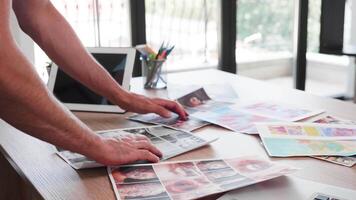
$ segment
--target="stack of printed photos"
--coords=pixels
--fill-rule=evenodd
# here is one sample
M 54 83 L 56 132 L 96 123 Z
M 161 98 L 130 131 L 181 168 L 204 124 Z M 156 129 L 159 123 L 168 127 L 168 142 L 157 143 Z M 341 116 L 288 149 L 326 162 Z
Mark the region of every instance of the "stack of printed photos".
M 209 139 L 196 136 L 189 132 L 173 129 L 163 126 L 151 126 L 147 127 L 143 127 L 124 129 L 119 129 L 102 131 L 96 132 L 103 137 L 110 138 L 121 139 L 125 137 L 131 137 L 135 135 L 143 135 L 147 137 L 151 141 L 153 145 L 157 147 L 163 154 L 162 161 L 167 159 L 181 154 L 203 146 L 213 142 L 217 138 L 211 138 Z M 88 158 L 83 155 L 62 149 L 58 148 L 58 155 L 60 156 L 75 169 L 91 168 L 104 166 Z
M 288 166 L 278 165 L 259 158 L 255 156 L 250 157 L 241 157 L 230 159 L 202 160 L 177 162 L 170 162 L 154 164 L 121 166 L 117 167 L 108 167 L 108 171 L 111 182 L 116 195 L 117 199 L 144 200 L 157 200 L 170 199 L 179 200 L 194 199 L 204 197 L 209 195 L 239 188 L 256 183 L 271 179 L 294 172 L 296 169 Z

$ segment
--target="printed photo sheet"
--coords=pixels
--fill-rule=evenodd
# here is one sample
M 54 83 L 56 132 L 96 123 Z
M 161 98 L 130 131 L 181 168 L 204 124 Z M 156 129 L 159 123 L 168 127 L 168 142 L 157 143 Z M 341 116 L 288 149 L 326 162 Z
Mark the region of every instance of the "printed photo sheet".
M 143 135 L 150 139 L 153 145 L 157 147 L 163 154 L 162 160 L 170 158 L 197 148 L 205 145 L 217 139 L 215 138 L 209 139 L 209 140 L 201 138 L 190 133 L 185 131 L 177 130 L 162 126 L 152 126 L 146 127 L 124 129 L 120 129 L 101 131 L 96 133 L 107 138 L 112 138 L 121 139 L 125 137 L 134 137 L 137 135 Z M 75 169 L 92 168 L 97 167 L 101 167 L 102 165 L 80 154 L 58 148 L 58 155 L 60 156 Z
M 177 99 L 177 101 L 185 107 L 190 114 L 199 111 L 207 111 L 211 110 L 215 108 L 225 107 L 233 104 L 228 102 L 223 102 L 212 100 L 208 95 L 204 89 L 205 88 L 201 88 Z
M 168 118 L 164 118 L 158 115 L 151 113 L 150 114 L 146 114 L 140 115 L 139 114 L 129 117 L 130 120 L 141 122 L 154 124 L 163 125 L 176 129 L 187 131 L 192 131 L 203 127 L 211 123 L 204 121 L 203 121 L 194 117 L 189 117 L 189 119 L 185 121 L 184 120 L 180 120 L 179 116 L 176 114 L 172 113 L 172 117 Z
M 111 182 L 117 198 L 123 200 L 129 199 L 132 200 L 140 199 L 147 200 L 168 199 L 181 200 L 194 199 L 217 193 L 231 190 L 249 185 L 271 179 L 294 172 L 296 169 L 288 166 L 278 165 L 254 156 L 247 156 L 230 159 L 202 160 L 194 161 L 171 162 L 154 164 L 138 165 L 115 167 L 108 167 L 108 171 Z
M 286 123 L 277 122 L 273 123 L 263 123 L 257 124 L 258 131 L 261 137 L 272 137 L 285 138 L 306 139 L 331 140 L 354 140 L 356 143 L 356 126 L 354 125 L 327 124 L 309 123 Z

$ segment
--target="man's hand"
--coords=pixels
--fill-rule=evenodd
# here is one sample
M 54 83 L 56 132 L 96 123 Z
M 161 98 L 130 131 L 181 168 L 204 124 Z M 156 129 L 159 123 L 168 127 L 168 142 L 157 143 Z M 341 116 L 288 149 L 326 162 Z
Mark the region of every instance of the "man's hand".
M 136 161 L 141 161 L 158 162 L 162 154 L 157 148 L 153 146 L 148 138 L 144 136 L 128 136 L 127 138 L 117 139 L 101 139 L 100 144 L 98 149 L 92 149 L 92 152 L 87 153 L 87 155 L 95 160 L 100 163 L 107 165 L 115 165 L 128 164 L 132 163 Z
M 177 102 L 174 101 L 157 98 L 149 98 L 142 95 L 140 95 L 133 93 L 126 93 L 126 94 L 123 100 L 119 102 L 120 107 L 127 110 L 127 111 L 134 112 L 142 114 L 149 113 L 155 113 L 163 117 L 167 118 L 171 116 L 171 112 L 177 113 L 183 121 L 188 119 L 188 114 L 185 110 L 182 105 L 181 105 Z

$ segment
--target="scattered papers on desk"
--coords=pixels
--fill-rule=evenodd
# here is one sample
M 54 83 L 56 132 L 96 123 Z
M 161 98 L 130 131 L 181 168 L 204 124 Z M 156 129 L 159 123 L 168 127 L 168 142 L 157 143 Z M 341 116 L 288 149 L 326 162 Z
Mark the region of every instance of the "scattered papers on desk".
M 356 163 L 356 157 L 354 156 L 344 157 L 346 156 L 310 156 L 317 159 L 322 160 L 333 163 L 348 167 L 353 167 Z M 348 120 L 333 116 L 329 115 L 325 115 L 327 116 L 322 116 L 322 117 L 314 121 L 314 123 L 333 124 L 356 125 L 356 122 L 354 121 Z
M 317 115 L 324 112 L 324 110 L 318 110 L 312 111 L 307 109 L 294 107 L 292 106 L 269 102 L 260 102 L 240 107 L 239 110 L 256 115 L 262 116 L 274 119 L 276 120 L 293 122 L 297 121 Z
M 203 127 L 211 123 L 192 117 L 189 117 L 189 119 L 185 121 L 181 120 L 180 119 L 178 115 L 172 113 L 172 117 L 168 118 L 164 118 L 152 113 L 149 114 L 148 114 L 138 115 L 140 114 L 134 115 L 129 117 L 130 120 L 141 122 L 154 124 L 163 125 L 176 129 L 188 131 L 192 131 Z
M 251 134 L 257 134 L 257 130 L 255 124 L 255 123 L 260 122 L 266 122 L 277 121 L 266 117 L 251 114 L 239 111 L 229 107 L 219 107 L 209 111 L 197 112 L 191 115 L 195 117 L 209 122 L 220 126 L 236 132 Z
M 301 123 L 300 123 L 266 123 L 257 125 L 258 131 L 265 147 L 270 156 L 284 157 L 293 156 L 310 156 L 314 155 L 337 156 L 349 156 L 356 155 L 356 126 L 332 124 Z
M 215 138 L 207 140 L 194 135 L 189 132 L 182 131 L 169 128 L 162 126 L 149 126 L 151 127 L 146 127 L 123 129 L 118 129 L 102 131 L 96 132 L 103 137 L 108 138 L 122 139 L 126 137 L 133 137 L 136 135 L 143 135 L 149 138 L 154 146 L 156 146 L 163 154 L 162 160 L 164 160 L 178 155 L 200 147 L 205 145 L 217 139 Z M 68 163 L 74 168 L 77 169 L 101 167 L 102 165 L 80 154 L 65 150 L 61 149 L 58 149 L 58 154 Z
M 213 106 L 208 110 L 201 110 L 197 112 L 192 113 L 192 117 L 193 116 L 200 119 L 226 128 L 234 131 L 239 132 L 250 134 L 257 134 L 255 123 L 267 122 L 288 121 L 295 121 L 310 117 L 319 114 L 323 112 L 322 110 L 314 111 L 310 111 L 305 109 L 301 109 L 279 104 L 266 102 L 262 102 L 243 106 L 231 105 L 217 106 Z
M 194 199 L 204 197 L 213 194 L 231 190 L 278 177 L 294 172 L 296 169 L 288 166 L 275 164 L 271 162 L 261 159 L 255 156 L 246 156 L 230 159 L 201 160 L 193 161 L 169 162 L 165 163 L 138 165 L 133 165 L 107 168 L 112 185 L 117 199 L 129 199 L 133 200 L 144 199 L 148 200 L 159 199 L 170 199 L 179 200 Z

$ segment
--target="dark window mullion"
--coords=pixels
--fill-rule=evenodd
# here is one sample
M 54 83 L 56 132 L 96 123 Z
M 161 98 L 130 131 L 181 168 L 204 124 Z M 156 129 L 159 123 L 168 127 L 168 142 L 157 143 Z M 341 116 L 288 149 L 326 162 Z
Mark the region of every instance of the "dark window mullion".
M 232 73 L 236 73 L 237 71 L 236 58 L 235 53 L 236 55 L 236 41 L 237 25 L 236 21 L 237 15 L 237 0 L 220 0 L 220 17 L 219 41 L 219 66 L 218 64 L 219 69 L 228 72 Z
M 145 0 L 130 0 L 130 6 L 131 26 L 131 38 L 132 46 L 135 46 L 139 44 L 145 44 L 146 42 L 146 30 L 145 9 Z M 139 59 L 139 55 L 136 55 L 135 65 L 133 71 L 133 75 L 134 77 L 141 76 L 142 72 L 140 63 Z
M 297 17 L 296 15 L 297 24 L 296 29 L 298 30 L 295 30 L 297 35 L 296 36 L 295 58 L 294 73 L 293 72 L 294 79 L 294 87 L 297 89 L 301 90 L 305 90 L 306 74 L 307 60 L 306 62 L 307 42 L 308 20 L 308 5 L 309 1 L 307 0 L 297 0 L 296 6 L 297 12 L 296 11 Z

